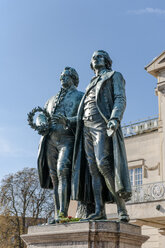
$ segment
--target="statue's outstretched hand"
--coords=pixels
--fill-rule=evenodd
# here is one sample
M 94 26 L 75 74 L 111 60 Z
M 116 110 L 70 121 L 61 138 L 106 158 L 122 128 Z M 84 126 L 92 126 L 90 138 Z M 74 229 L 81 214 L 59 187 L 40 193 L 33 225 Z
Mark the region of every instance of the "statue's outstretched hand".
M 46 135 L 49 133 L 49 129 L 48 125 L 44 125 L 46 124 L 38 126 L 37 130 L 39 135 L 45 136 Z
M 61 125 L 67 126 L 68 120 L 69 119 L 65 118 L 67 117 L 59 113 L 57 114 L 52 116 L 52 123 L 54 124 L 58 124 L 56 123 L 61 124 L 63 124 Z

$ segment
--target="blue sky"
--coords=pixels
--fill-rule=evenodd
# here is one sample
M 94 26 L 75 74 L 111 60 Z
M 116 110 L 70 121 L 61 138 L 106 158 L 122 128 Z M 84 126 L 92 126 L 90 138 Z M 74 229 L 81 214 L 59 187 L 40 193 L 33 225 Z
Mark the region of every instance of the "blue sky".
M 92 54 L 95 50 L 102 49 L 108 51 L 113 61 L 113 69 L 121 72 L 126 80 L 127 106 L 124 117 L 123 123 L 127 123 L 158 114 L 158 109 L 157 98 L 154 92 L 156 85 L 156 79 L 145 71 L 144 68 L 152 59 L 160 54 L 165 48 L 164 44 L 165 36 L 164 28 L 165 24 L 165 4 L 164 0 L 140 0 L 136 1 L 128 0 L 101 0 L 0 0 L 0 82 L 1 86 L 0 97 L 0 181 L 6 174 L 15 172 L 25 167 L 36 167 L 37 153 L 39 139 L 39 135 L 30 128 L 27 123 L 27 114 L 34 106 L 43 106 L 47 99 L 58 92 L 60 85 L 59 77 L 61 72 L 65 66 L 71 66 L 75 68 L 79 74 L 80 79 L 79 90 L 84 91 L 90 80 L 93 75 L 89 65 Z

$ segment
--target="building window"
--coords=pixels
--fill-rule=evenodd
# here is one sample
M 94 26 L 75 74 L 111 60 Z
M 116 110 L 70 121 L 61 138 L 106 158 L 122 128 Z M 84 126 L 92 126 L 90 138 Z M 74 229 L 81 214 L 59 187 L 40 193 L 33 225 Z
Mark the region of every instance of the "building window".
M 140 167 L 137 168 L 129 169 L 130 180 L 131 182 L 131 186 L 135 186 L 142 185 L 142 168 Z

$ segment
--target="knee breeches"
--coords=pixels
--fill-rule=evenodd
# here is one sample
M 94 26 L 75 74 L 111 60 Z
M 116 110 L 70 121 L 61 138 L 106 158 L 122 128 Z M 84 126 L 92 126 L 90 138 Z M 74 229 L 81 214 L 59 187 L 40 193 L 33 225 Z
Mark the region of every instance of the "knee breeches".
M 86 156 L 88 163 L 90 172 L 92 176 L 97 176 L 101 173 L 104 177 L 108 174 L 110 173 L 111 175 L 115 174 L 112 172 L 114 171 L 113 166 L 113 148 L 112 139 L 108 137 L 106 132 L 106 128 L 98 129 L 92 127 L 88 127 L 84 126 L 84 143 Z
M 47 141 L 46 150 L 46 157 L 48 165 L 50 172 L 51 179 L 54 186 L 57 185 L 58 181 L 61 180 L 68 180 L 70 179 L 71 171 L 72 158 L 73 152 L 74 138 L 69 136 L 64 136 L 66 137 L 54 137 L 54 139 L 51 139 Z

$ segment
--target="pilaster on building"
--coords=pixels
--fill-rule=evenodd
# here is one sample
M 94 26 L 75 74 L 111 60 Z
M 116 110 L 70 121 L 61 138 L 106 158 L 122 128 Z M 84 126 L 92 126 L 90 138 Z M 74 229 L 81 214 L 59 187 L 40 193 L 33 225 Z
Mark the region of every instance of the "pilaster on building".
M 160 144 L 161 156 L 161 160 L 160 165 L 162 169 L 162 180 L 164 180 L 165 182 L 165 51 L 163 51 L 160 55 L 152 60 L 145 68 L 147 72 L 157 78 L 157 86 L 155 90 L 157 96 L 158 96 L 159 116 L 159 132 L 161 133 L 160 138 Z

